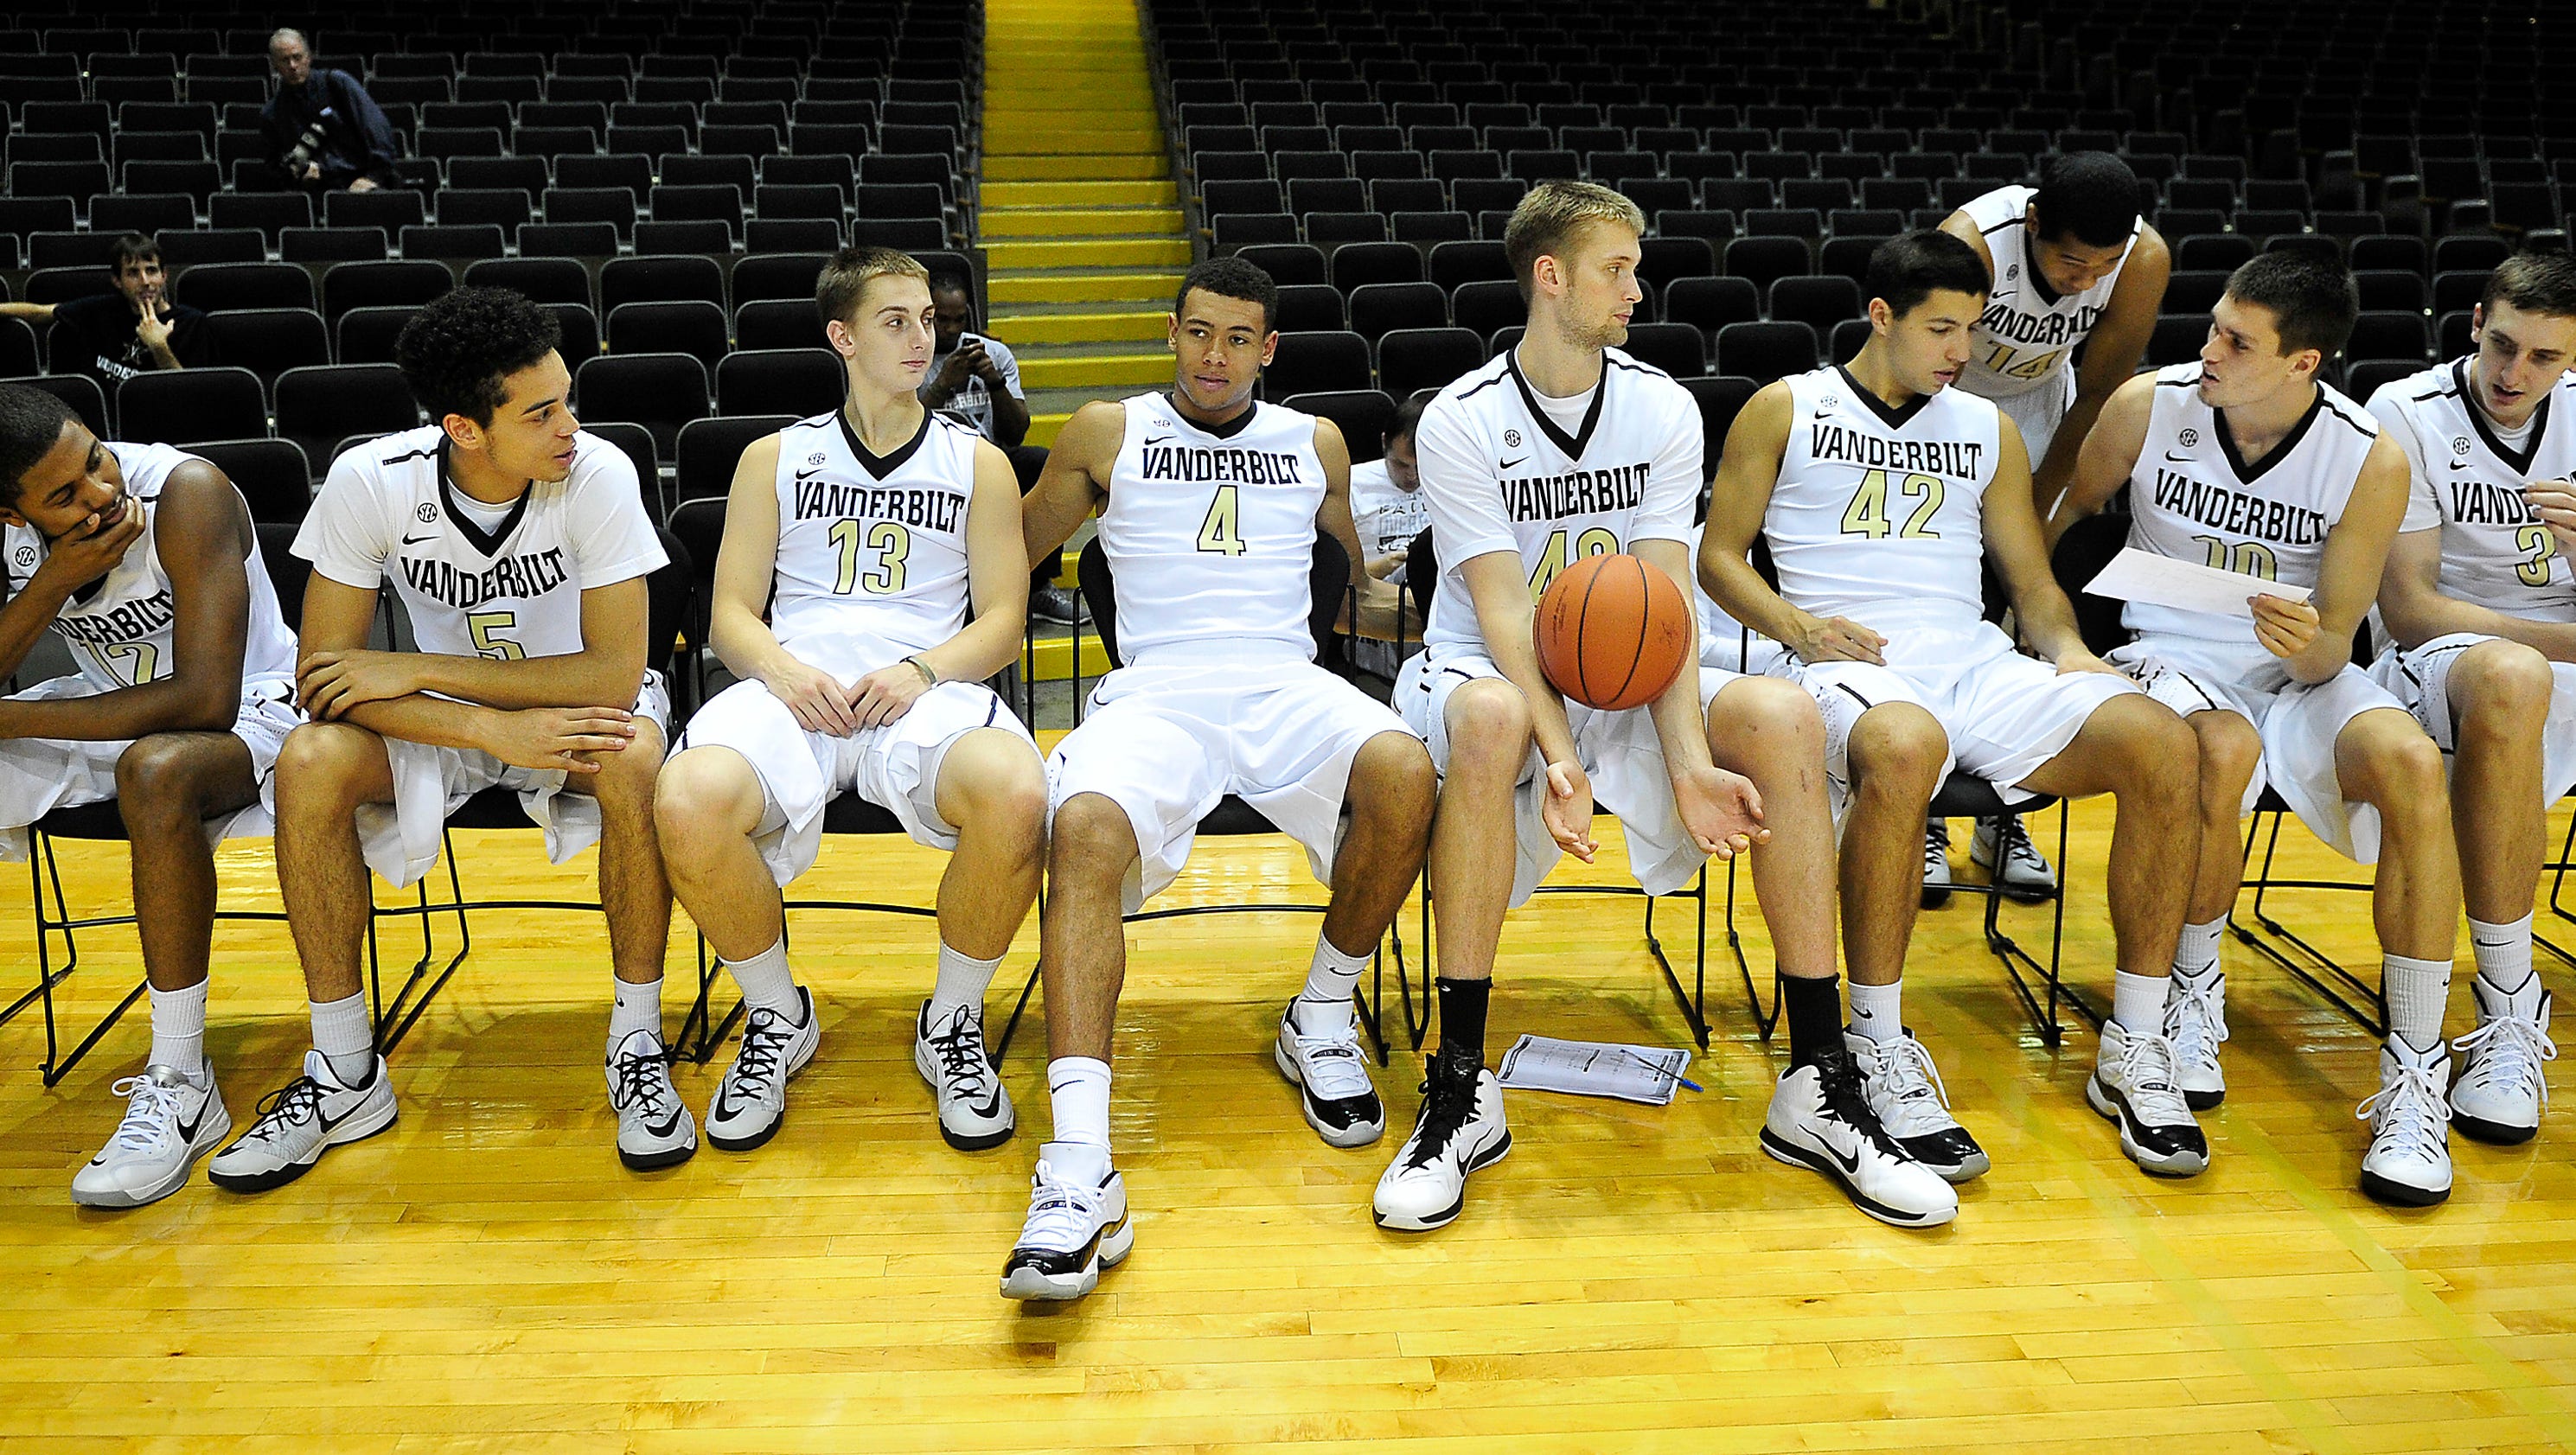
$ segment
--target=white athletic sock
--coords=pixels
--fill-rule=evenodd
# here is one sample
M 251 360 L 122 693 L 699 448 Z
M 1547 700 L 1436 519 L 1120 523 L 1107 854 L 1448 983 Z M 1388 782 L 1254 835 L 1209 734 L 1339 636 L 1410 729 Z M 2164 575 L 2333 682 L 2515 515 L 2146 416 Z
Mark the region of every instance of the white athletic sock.
M 2169 980 L 2164 977 L 2151 977 L 2115 970 L 2115 993 L 2112 1019 L 2126 1031 L 2144 1034 L 2158 1033 L 2169 990 Z
M 203 1042 L 210 981 L 201 981 L 188 989 L 167 991 L 154 987 L 149 992 L 152 1041 L 148 1065 L 168 1067 L 182 1073 L 195 1085 L 206 1070 Z
M 375 1061 L 374 1033 L 364 990 L 332 1002 L 309 1002 L 316 1049 L 321 1051 L 344 1086 L 354 1088 L 366 1085 L 372 1077 Z
M 761 953 L 745 960 L 725 962 L 740 990 L 747 1008 L 766 1009 L 795 1023 L 802 1024 L 802 1008 L 787 960 L 784 935 L 779 941 Z
M 929 1002 L 929 1020 L 934 1025 L 942 1025 L 962 1007 L 980 1007 L 1003 957 L 997 956 L 988 960 L 976 960 L 951 947 L 943 939 L 938 948 L 936 981 Z
M 1901 1039 L 1903 1028 L 1901 1004 L 1902 980 L 1884 985 L 1871 985 L 1853 981 L 1847 986 L 1851 1029 L 1875 1042 L 1886 1043 Z
M 1355 1018 L 1353 997 L 1360 975 L 1369 962 L 1369 956 L 1352 957 L 1343 953 L 1319 933 L 1308 979 L 1296 999 L 1292 1012 L 1299 1032 L 1309 1034 L 1348 1030 Z
M 1109 1146 L 1109 1112 L 1111 1072 L 1108 1062 L 1088 1057 L 1061 1057 L 1050 1060 L 1047 1069 L 1053 1128 L 1052 1141 L 1097 1148 L 1106 1156 Z
M 2509 994 L 2523 987 L 2533 972 L 2533 916 L 2528 913 L 2515 921 L 2498 925 L 2470 918 L 2469 929 L 2479 977 L 2493 991 Z M 156 1000 L 156 1029 L 158 1013 Z
M 657 978 L 651 982 L 640 984 L 614 980 L 614 998 L 606 1045 L 612 1053 L 627 1036 L 638 1030 L 651 1032 L 658 1041 L 662 1032 L 662 1001 L 663 979 Z
M 2390 1031 L 2418 1048 L 2431 1047 L 2440 1040 L 2452 973 L 2452 962 L 2383 954 L 2383 989 Z
M 2223 916 L 2203 923 L 2186 923 L 2182 928 L 2174 960 L 2174 968 L 2195 978 L 2201 973 L 2219 966 L 2221 937 L 2227 919 Z

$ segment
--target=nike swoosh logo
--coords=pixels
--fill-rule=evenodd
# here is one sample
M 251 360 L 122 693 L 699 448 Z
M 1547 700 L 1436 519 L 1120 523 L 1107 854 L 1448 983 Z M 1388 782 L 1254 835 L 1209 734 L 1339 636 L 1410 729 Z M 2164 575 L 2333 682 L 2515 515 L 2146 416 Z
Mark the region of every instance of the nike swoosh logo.
M 213 1103 L 214 1098 L 210 1096 L 201 1104 L 196 1121 L 182 1124 L 178 1129 L 182 1142 L 191 1144 L 205 1120 L 208 1107 Z
M 1509 470 L 1526 461 L 1530 457 L 1524 456 L 1500 462 L 1498 468 L 1502 470 Z
M 681 1113 L 675 1112 L 659 1126 L 647 1127 L 651 1134 L 656 1137 L 666 1137 L 672 1134 L 679 1123 Z
M 1001 1094 L 998 1087 L 982 1106 L 976 1109 L 976 1115 L 983 1117 L 989 1117 L 997 1115 L 1001 1102 Z
M 2168 462 L 2191 463 L 2191 456 L 2177 454 L 2171 451 L 2167 451 L 2164 457 Z
M 1856 1150 L 1847 1155 L 1828 1145 L 1826 1149 L 1829 1155 L 1842 1166 L 1847 1174 L 1856 1174 L 1861 1163 Z
M 796 472 L 792 478 L 797 482 L 802 482 L 820 473 L 823 466 L 812 469 Z
M 406 546 L 410 545 L 426 543 L 437 538 L 433 535 L 413 536 L 407 535 L 402 538 L 401 543 Z
M 1142 443 L 1147 447 L 1153 447 L 1167 442 L 1173 437 L 1167 434 L 1162 436 L 1154 436 L 1146 438 Z
M 2454 461 L 2449 464 L 2449 469 L 2454 472 L 2472 468 L 2472 463 L 2468 462 Z

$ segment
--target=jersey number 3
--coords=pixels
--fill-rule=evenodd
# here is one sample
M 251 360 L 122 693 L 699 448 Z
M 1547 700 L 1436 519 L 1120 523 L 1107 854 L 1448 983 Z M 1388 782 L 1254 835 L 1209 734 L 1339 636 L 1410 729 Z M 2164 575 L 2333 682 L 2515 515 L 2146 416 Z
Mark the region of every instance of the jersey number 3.
M 1945 486 L 1939 478 L 1923 474 L 1908 474 L 1899 478 L 1895 489 L 1905 501 L 1921 501 L 1897 528 L 1889 511 L 1890 480 L 1887 470 L 1871 469 L 1863 477 L 1840 521 L 1841 533 L 1879 540 L 1893 531 L 1901 539 L 1939 539 L 1939 533 L 1928 526 L 1945 500 Z
M 833 526 L 828 536 L 838 550 L 838 566 L 834 594 L 847 595 L 859 590 L 870 594 L 891 595 L 904 590 L 910 542 L 909 529 L 897 523 L 881 521 L 864 530 L 864 547 L 877 552 L 876 564 L 862 573 L 860 566 L 863 521 L 845 518 Z

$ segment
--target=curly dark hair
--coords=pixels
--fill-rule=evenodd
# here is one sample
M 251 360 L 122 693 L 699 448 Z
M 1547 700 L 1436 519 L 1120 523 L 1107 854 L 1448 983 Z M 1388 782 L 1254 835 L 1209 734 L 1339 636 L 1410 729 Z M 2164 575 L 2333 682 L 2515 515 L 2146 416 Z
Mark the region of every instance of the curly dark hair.
M 51 452 L 60 440 L 63 426 L 77 417 L 57 395 L 19 384 L 0 384 L 0 505 L 15 507 L 25 472 Z
M 396 361 L 415 397 L 434 422 L 458 414 L 487 427 L 505 397 L 504 379 L 537 363 L 560 345 L 560 327 L 552 314 L 515 290 L 466 286 L 435 300 L 402 329 L 395 346 Z

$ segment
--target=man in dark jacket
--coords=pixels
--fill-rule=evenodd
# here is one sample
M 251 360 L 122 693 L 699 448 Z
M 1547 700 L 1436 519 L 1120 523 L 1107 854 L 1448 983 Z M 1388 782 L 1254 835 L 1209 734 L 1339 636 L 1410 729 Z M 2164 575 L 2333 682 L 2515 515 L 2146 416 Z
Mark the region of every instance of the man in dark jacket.
M 270 39 L 269 56 L 280 86 L 263 109 L 261 122 L 272 162 L 293 185 L 316 191 L 342 190 L 361 191 L 397 185 L 397 145 L 387 118 L 354 76 L 339 70 L 314 67 L 305 37 L 294 29 L 280 29 Z
M 115 289 L 51 304 L 0 302 L 0 316 L 54 325 L 51 346 L 54 371 L 87 373 L 111 399 L 123 381 L 142 372 L 203 366 L 210 361 L 202 311 L 170 301 L 160 250 L 152 239 L 130 232 L 112 242 L 108 264 Z

